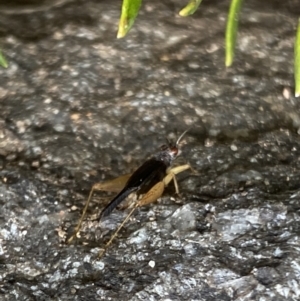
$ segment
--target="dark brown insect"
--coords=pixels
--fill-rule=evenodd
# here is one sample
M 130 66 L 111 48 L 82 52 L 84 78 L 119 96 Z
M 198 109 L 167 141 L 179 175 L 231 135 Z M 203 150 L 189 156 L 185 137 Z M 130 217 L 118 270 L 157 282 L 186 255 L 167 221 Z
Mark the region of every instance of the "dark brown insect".
M 141 165 L 134 173 L 122 176 L 110 181 L 102 183 L 96 183 L 92 188 L 87 201 L 81 217 L 73 235 L 68 240 L 68 244 L 74 239 L 79 231 L 91 198 L 95 190 L 114 191 L 120 191 L 103 210 L 100 215 L 99 220 L 103 217 L 107 216 L 123 201 L 132 193 L 145 194 L 140 198 L 106 245 L 103 252 L 99 256 L 101 257 L 107 248 L 130 217 L 136 208 L 156 201 L 163 193 L 165 187 L 173 180 L 174 182 L 176 193 L 179 193 L 178 186 L 175 175 L 190 168 L 188 164 L 183 165 L 172 168 L 173 161 L 177 158 L 180 153 L 179 144 L 180 141 L 187 131 L 185 131 L 178 139 L 175 144 L 168 142 L 168 145 L 163 145 L 160 151 L 155 154 Z

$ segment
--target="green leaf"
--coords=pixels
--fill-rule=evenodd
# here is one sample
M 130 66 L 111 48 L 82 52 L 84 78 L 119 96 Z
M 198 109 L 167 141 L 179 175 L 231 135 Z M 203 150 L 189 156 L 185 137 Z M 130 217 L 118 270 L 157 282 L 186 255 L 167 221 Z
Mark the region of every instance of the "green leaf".
M 189 2 L 179 13 L 180 16 L 185 17 L 194 14 L 195 12 L 198 8 L 202 1 L 203 0 L 190 0 Z
M 4 67 L 5 68 L 9 67 L 8 66 L 8 64 L 6 60 L 1 51 L 0 52 L 0 66 Z
M 135 20 L 138 14 L 141 4 L 142 0 L 123 0 L 122 7 L 122 11 L 119 23 L 117 38 L 121 38 L 125 36 L 129 31 L 134 23 Z
M 294 56 L 295 54 L 294 63 L 294 68 L 295 86 L 295 97 L 299 97 L 300 95 L 300 19 L 299 17 L 298 23 L 296 37 L 294 48 Z
M 236 42 L 237 31 L 239 14 L 242 2 L 242 0 L 232 0 L 230 6 L 227 23 L 226 30 L 225 44 L 226 50 L 225 64 L 227 68 L 228 67 L 232 65 L 234 56 L 234 50 Z

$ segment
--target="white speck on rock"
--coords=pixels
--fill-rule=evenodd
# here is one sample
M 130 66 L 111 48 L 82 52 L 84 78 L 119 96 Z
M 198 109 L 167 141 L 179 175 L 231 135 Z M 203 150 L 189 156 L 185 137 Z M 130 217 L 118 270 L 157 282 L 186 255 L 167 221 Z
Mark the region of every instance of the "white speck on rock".
M 151 260 L 150 260 L 148 264 L 151 268 L 154 268 L 155 266 L 155 261 Z

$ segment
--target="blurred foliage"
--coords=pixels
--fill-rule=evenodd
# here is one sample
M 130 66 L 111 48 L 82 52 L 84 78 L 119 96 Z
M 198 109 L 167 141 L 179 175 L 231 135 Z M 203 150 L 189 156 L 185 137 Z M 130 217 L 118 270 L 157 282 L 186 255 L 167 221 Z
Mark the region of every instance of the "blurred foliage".
M 230 67 L 233 63 L 236 41 L 238 27 L 239 15 L 241 8 L 242 4 L 242 0 L 231 0 L 227 21 L 225 37 L 225 66 Z M 119 28 L 117 36 L 119 38 L 125 37 L 131 28 L 138 14 L 141 4 L 142 0 L 123 0 L 121 17 L 119 23 Z M 297 31 L 297 35 L 295 43 L 295 62 L 294 64 L 295 68 L 295 93 L 296 97 L 300 96 L 300 20 L 299 22 Z M 180 9 L 179 15 L 184 17 L 191 15 L 196 12 L 202 1 L 203 0 L 190 0 L 186 6 L 181 10 Z
M 300 19 L 299 17 L 298 23 L 296 36 L 294 49 L 295 53 L 294 69 L 295 83 L 295 96 L 298 97 L 300 96 Z
M 8 64 L 6 60 L 1 51 L 0 49 L 0 66 L 4 67 L 5 68 L 9 67 L 8 66 Z
M 183 17 L 191 15 L 194 13 L 195 13 L 202 1 L 203 0 L 190 0 L 188 4 L 179 12 L 179 15 Z
M 122 7 L 121 18 L 120 16 L 119 27 L 117 37 L 117 38 L 121 38 L 125 36 L 129 31 L 134 23 L 135 20 L 138 14 L 141 4 L 141 0 L 123 0 Z
M 242 5 L 242 0 L 231 0 L 230 7 L 227 20 L 225 38 L 225 66 L 228 67 L 232 65 L 234 57 L 238 27 L 239 16 Z M 121 38 L 125 37 L 132 27 L 139 12 L 143 0 L 123 0 L 122 7 L 117 36 L 117 38 Z M 298 23 L 294 49 L 294 66 L 295 88 L 295 95 L 296 97 L 300 96 L 300 18 Z M 188 4 L 180 10 L 179 15 L 185 17 L 194 14 L 201 4 L 202 0 L 189 0 Z M 0 66 L 4 68 L 8 68 L 8 63 L 0 49 Z
M 238 25 L 239 13 L 241 8 L 242 0 L 232 0 L 230 6 L 227 22 L 226 30 L 225 43 L 225 63 L 226 67 L 228 67 L 232 65 L 234 56 L 234 52 L 236 41 L 237 31 Z

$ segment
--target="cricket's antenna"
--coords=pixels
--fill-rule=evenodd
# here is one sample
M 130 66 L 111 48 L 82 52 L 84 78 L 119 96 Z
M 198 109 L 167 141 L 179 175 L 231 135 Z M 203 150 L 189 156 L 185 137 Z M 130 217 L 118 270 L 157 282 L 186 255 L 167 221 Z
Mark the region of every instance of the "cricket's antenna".
M 183 132 L 177 140 L 176 145 L 177 148 L 180 141 L 183 137 L 190 129 L 189 127 L 188 129 Z

